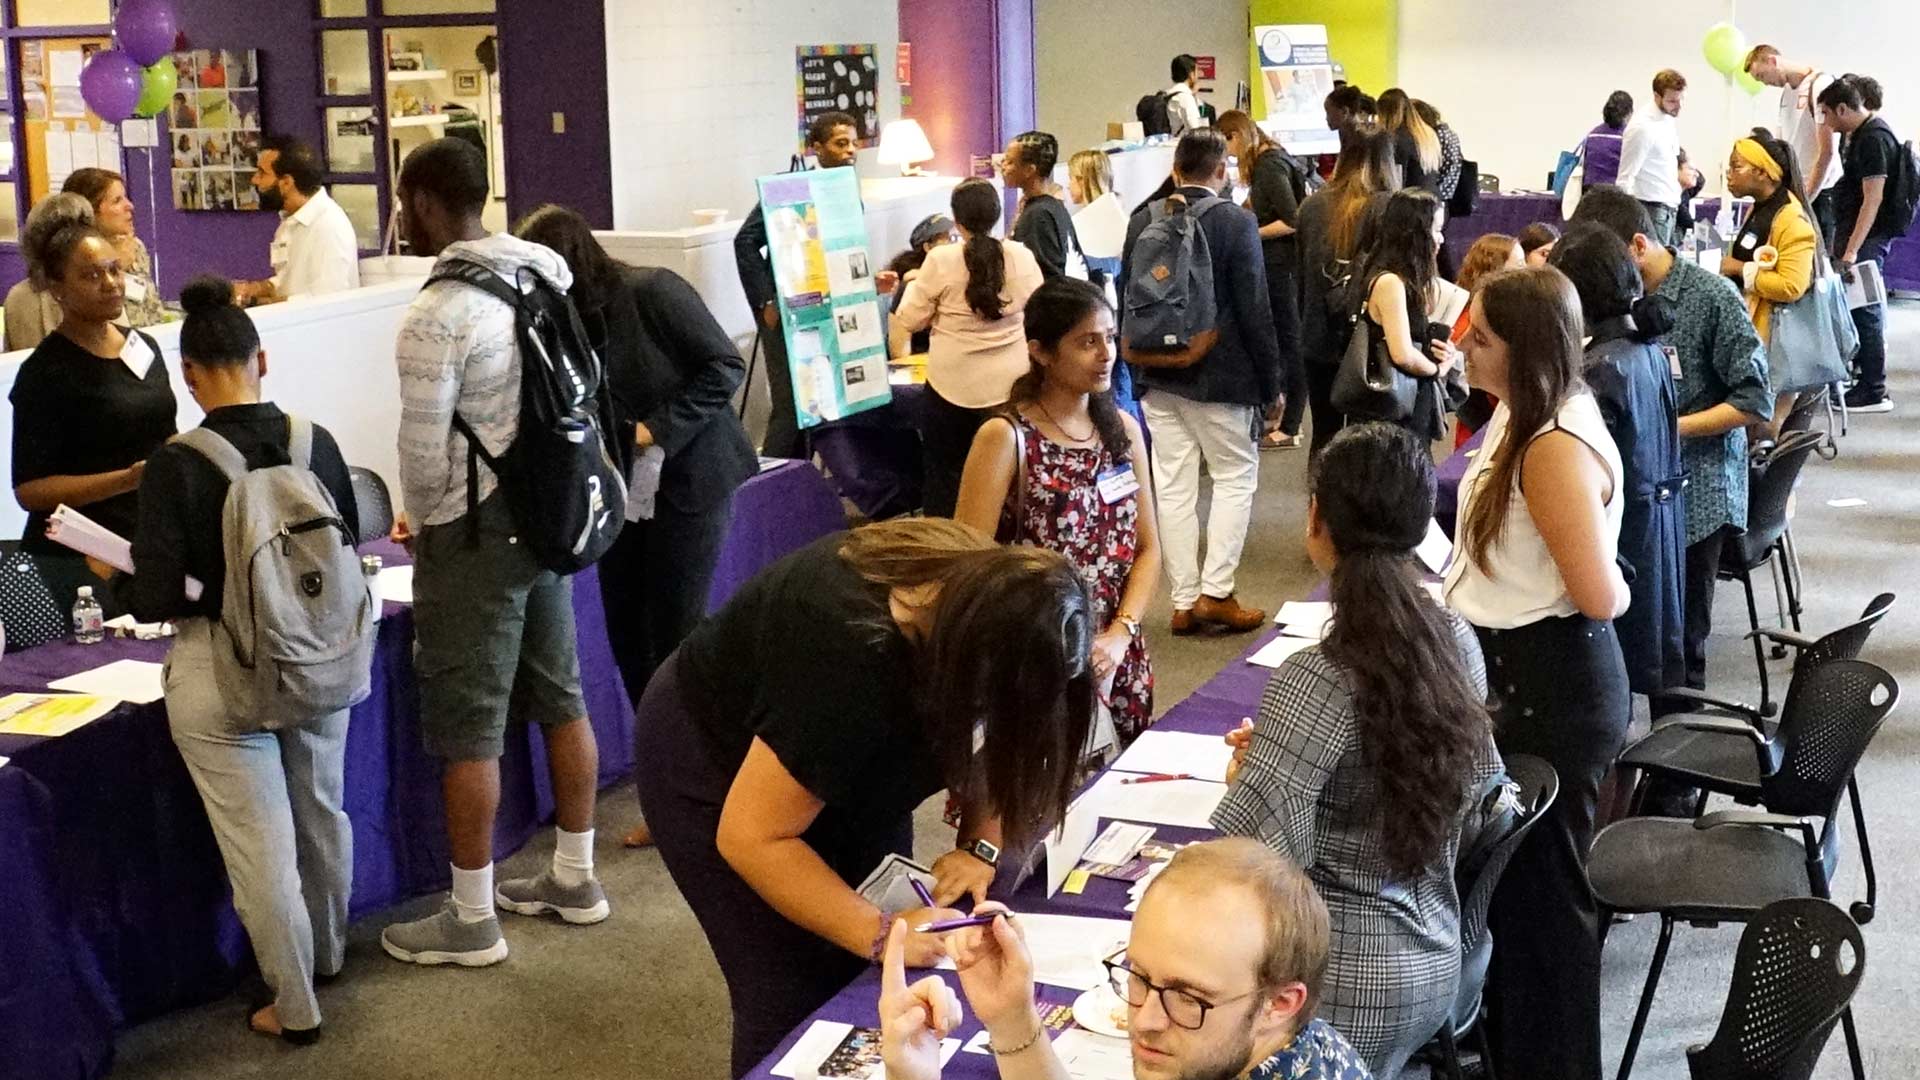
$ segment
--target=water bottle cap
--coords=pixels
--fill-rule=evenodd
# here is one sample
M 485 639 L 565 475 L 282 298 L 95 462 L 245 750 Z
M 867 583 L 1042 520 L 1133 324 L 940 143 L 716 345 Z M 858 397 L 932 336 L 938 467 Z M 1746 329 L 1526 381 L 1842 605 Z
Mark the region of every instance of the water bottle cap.
M 93 595 L 93 590 L 91 586 L 80 586 L 77 591 L 77 597 L 82 598 L 91 598 Z

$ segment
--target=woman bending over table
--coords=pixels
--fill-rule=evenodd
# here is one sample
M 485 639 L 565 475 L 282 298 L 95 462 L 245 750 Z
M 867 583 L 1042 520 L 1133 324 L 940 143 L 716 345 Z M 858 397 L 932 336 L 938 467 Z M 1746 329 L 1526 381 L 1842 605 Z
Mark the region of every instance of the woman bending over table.
M 1266 686 L 1258 718 L 1227 738 L 1236 748 L 1228 792 L 1211 820 L 1225 834 L 1254 836 L 1303 867 L 1328 905 L 1332 937 L 1319 1015 L 1348 1038 L 1378 1080 L 1392 1080 L 1447 1019 L 1455 1003 L 1460 973 L 1460 902 L 1453 875 L 1464 832 L 1479 825 L 1478 806 L 1504 776 L 1487 709 L 1481 651 L 1470 625 L 1427 595 L 1414 549 L 1426 534 L 1436 487 L 1429 448 L 1403 429 L 1380 422 L 1343 429 L 1312 466 L 1306 548 L 1315 565 L 1330 576 L 1335 618 L 1324 640 L 1289 657 Z
M 1621 460 L 1596 399 L 1581 382 L 1583 318 L 1573 286 L 1557 269 L 1545 268 L 1506 272 L 1481 285 L 1466 343 L 1469 378 L 1500 401 L 1461 484 L 1456 550 L 1444 584 L 1447 603 L 1476 626 L 1486 660 L 1500 752 L 1538 756 L 1555 767 L 1561 788 L 1549 816 L 1531 831 L 1502 876 L 1488 918 L 1495 939 L 1488 998 L 1497 1017 L 1492 1054 L 1501 1075 L 1596 1080 L 1600 1074 L 1600 957 L 1596 902 L 1585 874 L 1601 779 L 1621 748 L 1629 718 L 1629 682 L 1611 621 L 1628 608 L 1629 590 L 1615 557 L 1626 497 Z
M 1030 544 L 1064 554 L 1090 586 L 1095 626 L 1092 661 L 1113 726 L 1111 752 L 1126 748 L 1152 721 L 1153 672 L 1139 622 L 1160 580 L 1159 542 L 1146 449 L 1138 424 L 1116 406 L 1112 391 L 1114 316 L 1101 291 L 1089 283 L 1063 277 L 1043 285 L 1029 300 L 1024 319 L 1033 366 L 1013 387 L 1010 409 L 981 427 L 963 475 L 955 518 L 1012 544 Z
M 189 283 L 181 295 L 187 315 L 180 332 L 184 380 L 207 416 L 200 430 L 156 450 L 147 469 L 132 552 L 139 574 L 123 580 L 125 598 L 136 618 L 177 624 L 163 679 L 169 729 L 203 800 L 232 885 L 235 906 L 249 937 L 269 994 L 248 1004 L 251 1030 L 304 1046 L 319 1038 L 321 1019 L 312 981 L 337 975 L 344 962 L 353 859 L 351 827 L 343 806 L 347 710 L 305 718 L 273 732 L 229 715 L 216 679 L 214 624 L 220 614 L 227 568 L 221 527 L 229 474 L 189 442 L 197 440 L 242 459 L 247 469 L 293 464 L 313 471 L 332 498 L 342 523 L 358 520 L 348 469 L 331 434 L 308 422 L 294 420 L 260 396 L 268 361 L 250 317 L 234 305 L 231 282 L 206 277 Z M 188 574 L 205 583 L 200 600 L 188 601 L 183 586 Z
M 935 863 L 934 903 L 985 899 L 1003 846 L 1015 852 L 1054 826 L 1072 794 L 1095 703 L 1090 596 L 1065 558 L 1033 547 L 1000 547 L 985 533 L 947 519 L 887 521 L 822 539 L 763 571 L 695 632 L 653 677 L 638 709 L 637 787 L 662 857 L 705 932 L 728 985 L 733 1012 L 732 1072 L 748 1072 L 789 1032 L 877 957 L 896 918 L 914 925 L 953 915 L 943 907 L 884 912 L 854 889 L 886 856 L 912 852 L 912 812 L 935 792 L 952 790 L 963 808 L 957 846 Z M 938 935 L 914 935 L 908 963 L 929 967 L 942 954 Z

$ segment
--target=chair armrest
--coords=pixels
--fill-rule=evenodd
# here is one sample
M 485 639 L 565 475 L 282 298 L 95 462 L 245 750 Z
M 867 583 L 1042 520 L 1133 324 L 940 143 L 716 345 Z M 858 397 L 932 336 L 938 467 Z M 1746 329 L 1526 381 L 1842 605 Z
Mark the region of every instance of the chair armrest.
M 1814 645 L 1817 639 L 1810 636 L 1778 628 L 1763 628 L 1744 635 L 1746 639 L 1759 637 L 1797 649 L 1804 649 Z
M 1676 687 L 1657 691 L 1649 696 L 1654 703 L 1666 701 L 1708 706 L 1750 717 L 1755 726 L 1762 722 L 1763 715 L 1757 707 L 1713 696 L 1704 691 L 1683 687 Z
M 1684 715 L 1668 726 L 1676 726 L 1691 730 L 1747 737 L 1755 746 L 1764 747 L 1768 742 L 1764 733 L 1742 720 L 1730 716 L 1726 717 L 1703 715 Z
M 1798 828 L 1803 843 L 1810 853 L 1818 850 L 1819 841 L 1814 818 L 1775 814 L 1762 811 L 1739 809 L 1730 809 L 1710 813 L 1696 818 L 1693 826 L 1698 830 L 1708 830 L 1719 826 L 1764 827 L 1786 830 Z

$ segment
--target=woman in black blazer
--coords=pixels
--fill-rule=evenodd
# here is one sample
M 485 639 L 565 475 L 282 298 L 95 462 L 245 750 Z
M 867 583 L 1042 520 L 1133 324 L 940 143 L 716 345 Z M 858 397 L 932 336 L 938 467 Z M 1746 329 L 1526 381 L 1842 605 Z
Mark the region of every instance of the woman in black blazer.
M 631 480 L 657 469 L 658 483 L 650 518 L 631 521 L 598 566 L 610 641 L 629 695 L 637 701 L 658 666 L 705 615 L 707 596 L 729 520 L 732 493 L 757 470 L 757 457 L 730 403 L 746 372 L 741 355 L 690 284 L 667 269 L 628 267 L 609 256 L 578 212 L 546 204 L 518 223 L 516 236 L 552 248 L 565 259 L 574 276 L 570 294 L 604 360 L 615 406 L 622 465 Z M 634 486 L 642 506 L 647 502 L 644 481 Z

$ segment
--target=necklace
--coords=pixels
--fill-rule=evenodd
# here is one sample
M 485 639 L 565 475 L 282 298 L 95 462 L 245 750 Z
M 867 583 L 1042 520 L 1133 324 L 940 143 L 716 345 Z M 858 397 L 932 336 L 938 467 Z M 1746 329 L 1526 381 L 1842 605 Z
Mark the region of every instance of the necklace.
M 1077 435 L 1057 419 L 1053 415 L 1043 402 L 1035 397 L 1034 403 L 1046 418 L 1051 423 L 1072 441 L 1078 443 L 1085 443 L 1093 440 L 1097 433 L 1097 428 L 1091 429 L 1084 435 Z

